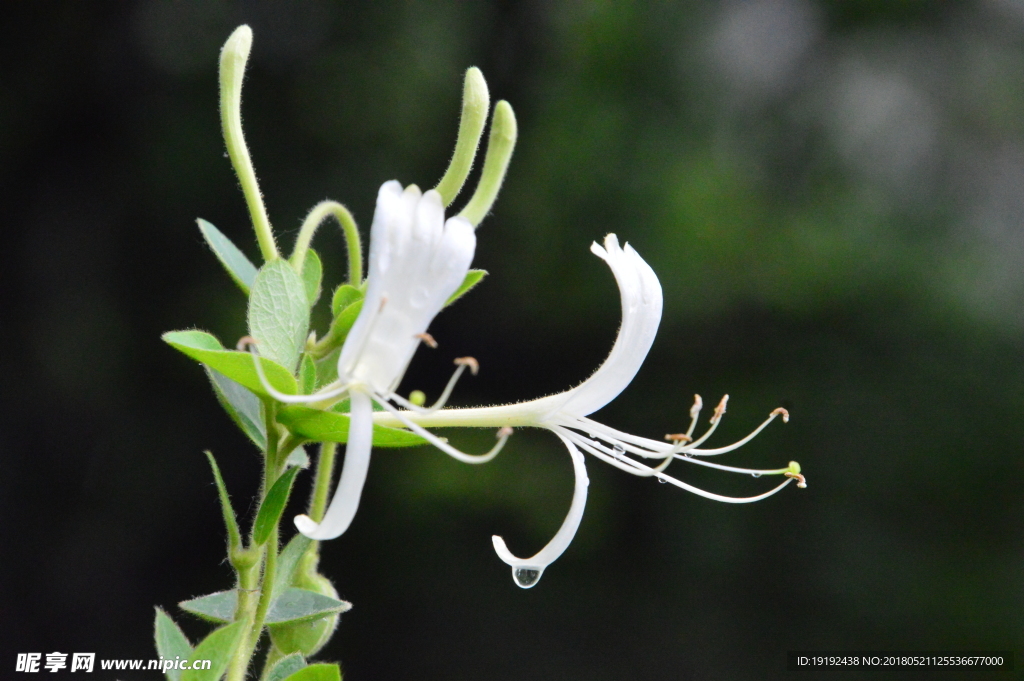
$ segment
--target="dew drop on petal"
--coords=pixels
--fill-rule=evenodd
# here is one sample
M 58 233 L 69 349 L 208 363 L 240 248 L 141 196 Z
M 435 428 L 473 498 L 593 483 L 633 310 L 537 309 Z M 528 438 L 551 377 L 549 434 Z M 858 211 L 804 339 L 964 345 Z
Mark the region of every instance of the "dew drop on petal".
M 666 483 L 666 480 L 663 478 L 659 476 L 657 479 L 659 483 L 664 484 Z
M 410 303 L 411 302 L 412 306 L 419 308 L 424 306 L 428 302 L 430 295 L 430 291 L 424 285 L 417 285 L 412 292 Z
M 542 573 L 542 569 L 531 567 L 513 567 L 512 571 L 514 582 L 520 587 L 525 589 L 530 588 L 536 585 L 540 578 Z
M 756 473 L 756 472 L 751 474 L 753 478 L 759 478 L 761 477 L 761 473 Z

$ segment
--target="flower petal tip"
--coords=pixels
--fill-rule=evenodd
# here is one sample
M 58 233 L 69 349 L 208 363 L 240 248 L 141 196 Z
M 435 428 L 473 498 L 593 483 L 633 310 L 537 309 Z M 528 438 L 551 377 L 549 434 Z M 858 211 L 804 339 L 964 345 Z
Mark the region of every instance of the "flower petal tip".
M 329 537 L 320 537 L 320 525 L 304 514 L 295 516 L 293 521 L 298 531 L 305 536 L 311 539 L 324 539 Z

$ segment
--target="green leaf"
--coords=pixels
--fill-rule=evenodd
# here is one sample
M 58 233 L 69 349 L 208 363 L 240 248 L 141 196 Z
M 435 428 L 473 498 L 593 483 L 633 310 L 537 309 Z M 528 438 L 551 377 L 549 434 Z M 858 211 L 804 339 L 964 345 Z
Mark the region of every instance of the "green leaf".
M 302 394 L 308 395 L 315 392 L 317 384 L 316 367 L 311 357 L 307 354 L 303 354 L 300 364 L 299 375 L 299 382 Z
M 447 306 L 452 304 L 480 282 L 488 273 L 487 271 L 478 269 L 470 269 L 463 281 L 458 288 L 450 297 L 446 303 Z
M 322 263 L 317 253 L 311 247 L 306 251 L 301 277 L 304 285 L 308 303 L 311 308 L 319 298 L 321 291 L 322 269 Z
M 231 241 L 209 222 L 199 218 L 197 223 L 203 236 L 213 252 L 232 278 L 245 294 L 249 294 L 257 274 L 257 269 L 251 262 Z
M 286 459 L 286 466 L 291 467 L 296 467 L 300 469 L 307 469 L 310 464 L 310 459 L 303 446 L 300 445 L 293 450 Z
M 239 428 L 262 450 L 266 450 L 266 440 L 264 419 L 261 400 L 253 393 L 240 384 L 208 366 L 204 366 L 218 400 L 222 406 Z
M 341 674 L 340 667 L 336 664 L 329 664 L 320 663 L 307 666 L 287 677 L 284 681 L 341 681 Z
M 332 298 L 332 315 L 336 317 L 340 312 L 353 303 L 364 298 L 364 293 L 360 288 L 347 284 L 341 284 L 335 291 Z
M 245 622 L 239 621 L 218 629 L 213 632 L 197 645 L 190 658 L 190 668 L 182 673 L 180 681 L 218 681 L 225 672 L 232 656 L 246 632 Z M 198 660 L 207 660 L 212 663 L 209 669 L 192 669 L 192 663 Z
M 227 490 L 218 466 L 211 452 L 207 449 L 205 452 L 213 471 L 222 509 L 222 513 L 226 527 L 228 538 L 229 550 L 229 554 L 233 554 L 237 550 L 241 548 L 241 537 L 235 514 L 231 505 Z
M 270 607 L 265 621 L 268 625 L 304 622 L 322 618 L 329 615 L 344 612 L 351 609 L 351 603 L 297 587 L 288 587 L 274 601 Z
M 349 417 L 332 411 L 323 411 L 299 405 L 287 405 L 278 410 L 278 421 L 286 426 L 295 434 L 313 441 L 326 442 L 346 443 L 349 427 Z M 426 444 L 426 440 L 410 431 L 375 425 L 373 427 L 373 445 L 381 447 L 406 447 Z
M 278 259 L 266 263 L 259 271 L 254 282 L 249 299 L 248 320 L 250 335 L 258 340 L 258 353 L 280 363 L 291 373 L 295 371 L 308 331 L 310 309 L 304 283 L 286 260 Z
M 295 535 L 287 544 L 278 557 L 277 568 L 272 589 L 272 596 L 276 599 L 276 595 L 282 593 L 291 584 L 295 570 L 305 552 L 313 541 L 300 533 Z
M 265 620 L 267 624 L 279 624 L 308 621 L 351 610 L 351 603 L 296 587 L 287 587 L 282 589 L 271 605 Z M 237 604 L 238 590 L 232 590 L 217 592 L 179 603 L 179 608 L 213 622 L 229 622 L 233 620 Z
M 155 633 L 155 642 L 158 656 L 168 660 L 173 660 L 179 657 L 184 660 L 189 659 L 193 652 L 191 644 L 176 624 L 161 608 L 157 607 L 154 627 Z M 169 681 L 179 681 L 183 670 L 177 669 L 169 669 L 164 673 Z
M 218 340 L 209 333 L 194 330 L 169 332 L 162 335 L 163 340 L 176 349 L 215 370 L 261 396 L 269 398 L 256 372 L 254 360 L 252 353 L 224 349 Z M 295 380 L 290 371 L 276 362 L 265 357 L 259 357 L 260 363 L 269 384 L 281 393 L 296 394 L 297 387 Z
M 253 541 L 255 545 L 261 545 L 267 542 L 280 519 L 288 500 L 294 479 L 300 469 L 296 467 L 287 469 L 275 482 L 267 494 L 260 507 L 253 528 Z
M 213 622 L 231 622 L 234 618 L 237 606 L 237 590 L 228 590 L 209 594 L 179 603 L 179 608 Z
M 325 386 L 338 379 L 337 369 L 337 365 L 340 354 L 340 347 L 335 347 L 331 352 L 321 359 L 316 361 L 317 381 L 318 385 Z
M 339 347 L 344 343 L 362 308 L 364 300 L 358 300 L 349 305 L 338 315 L 332 321 L 327 334 L 321 342 L 331 347 Z
M 299 670 L 304 668 L 308 665 L 301 653 L 294 653 L 284 657 L 276 662 L 272 668 L 265 675 L 265 681 L 282 681 Z

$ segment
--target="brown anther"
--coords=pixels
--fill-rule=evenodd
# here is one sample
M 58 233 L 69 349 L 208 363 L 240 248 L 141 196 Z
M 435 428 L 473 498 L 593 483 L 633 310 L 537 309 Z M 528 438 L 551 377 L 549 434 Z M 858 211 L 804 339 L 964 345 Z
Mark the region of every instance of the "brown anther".
M 258 341 L 251 336 L 242 336 L 236 344 L 236 349 L 239 351 L 247 351 L 249 345 L 258 345 Z
M 682 433 L 677 433 L 675 434 L 666 434 L 664 437 L 665 440 L 675 442 L 692 442 L 693 438 L 686 434 Z
M 479 363 L 474 357 L 461 357 L 454 360 L 455 365 L 468 366 L 473 376 L 477 375 L 479 368 Z
M 424 332 L 425 333 L 416 334 L 414 337 L 419 339 L 430 348 L 435 349 L 438 347 L 438 344 L 434 338 L 428 333 Z
M 504 426 L 498 430 L 496 434 L 496 438 L 506 438 L 510 436 L 513 432 L 512 428 L 508 426 Z
M 709 422 L 713 424 L 717 423 L 720 419 L 726 412 L 726 405 L 729 397 L 726 393 L 722 398 L 716 407 L 713 415 Z
M 806 479 L 802 474 L 789 472 L 785 472 L 784 475 L 789 478 L 796 479 L 797 481 L 797 487 L 802 488 L 806 488 L 807 486 Z
M 690 411 L 690 415 L 691 419 L 696 418 L 703 406 L 703 402 L 701 396 L 698 394 L 694 394 L 694 402 L 692 406 Z
M 781 415 L 784 423 L 788 423 L 790 417 L 788 412 L 785 408 L 779 407 L 774 410 L 770 415 L 773 416 L 777 415 Z

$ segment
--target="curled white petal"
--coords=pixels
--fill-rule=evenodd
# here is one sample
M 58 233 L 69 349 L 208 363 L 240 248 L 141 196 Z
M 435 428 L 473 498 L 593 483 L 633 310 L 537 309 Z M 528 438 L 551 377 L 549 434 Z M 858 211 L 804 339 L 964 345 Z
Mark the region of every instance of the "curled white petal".
M 560 411 L 580 415 L 588 415 L 608 404 L 626 388 L 635 376 L 651 348 L 660 323 L 663 305 L 662 287 L 654 271 L 628 243 L 621 249 L 615 234 L 607 234 L 603 248 L 594 242 L 590 250 L 607 263 L 614 275 L 620 291 L 622 322 L 611 352 L 603 364 L 583 383 L 570 391 L 569 399 L 560 407 Z
M 518 558 L 509 551 L 503 539 L 496 535 L 491 537 L 496 552 L 500 559 L 512 567 L 514 581 L 523 588 L 530 588 L 538 582 L 545 568 L 561 556 L 573 539 L 581 522 L 586 502 L 589 483 L 583 455 L 575 445 L 560 433 L 556 433 L 568 449 L 573 463 L 575 478 L 575 486 L 572 501 L 566 517 L 556 534 L 541 551 L 529 558 Z
M 362 490 L 367 476 L 372 444 L 372 408 L 371 397 L 360 391 L 352 391 L 351 396 L 351 411 L 347 446 L 342 473 L 332 501 L 322 521 L 318 524 L 306 515 L 295 516 L 294 522 L 297 528 L 303 535 L 316 540 L 334 539 L 344 533 L 350 525 L 358 508 Z

